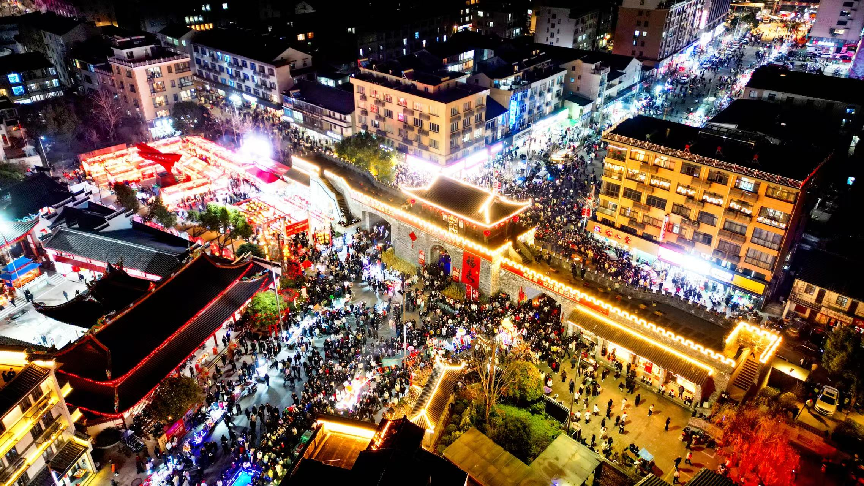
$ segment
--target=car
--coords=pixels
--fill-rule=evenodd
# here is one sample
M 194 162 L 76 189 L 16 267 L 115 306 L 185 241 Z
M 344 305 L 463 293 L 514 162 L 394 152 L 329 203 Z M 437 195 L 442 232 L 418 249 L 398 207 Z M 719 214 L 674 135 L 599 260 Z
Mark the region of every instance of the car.
M 815 410 L 819 413 L 826 416 L 832 416 L 836 411 L 839 398 L 839 392 L 836 388 L 828 386 L 824 386 L 822 391 L 818 397 L 815 404 Z

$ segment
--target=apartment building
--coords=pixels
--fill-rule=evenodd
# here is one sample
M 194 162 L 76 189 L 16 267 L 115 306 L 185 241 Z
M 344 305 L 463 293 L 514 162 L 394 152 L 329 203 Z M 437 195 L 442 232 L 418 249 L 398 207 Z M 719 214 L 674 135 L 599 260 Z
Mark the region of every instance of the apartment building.
M 523 130 L 544 117 L 553 113 L 563 106 L 563 84 L 566 71 L 558 66 L 549 55 L 534 46 L 526 49 L 501 50 L 492 58 L 479 64 L 476 73 L 467 80 L 470 85 L 480 86 L 490 90 L 490 96 L 509 110 L 508 129 L 512 134 Z
M 312 56 L 294 48 L 283 40 L 253 35 L 251 32 L 222 29 L 215 29 L 198 33 L 193 43 L 193 54 L 196 77 L 202 84 L 205 91 L 213 91 L 226 98 L 236 95 L 245 103 L 282 114 L 282 93 L 294 86 L 297 73 L 312 72 Z
M 50 62 L 40 53 L 31 53 L 13 54 L 5 56 L 0 56 L 0 96 L 7 96 L 12 102 L 22 104 L 31 103 L 58 96 L 63 95 L 63 88 L 56 70 Z
M 846 46 L 858 46 L 864 24 L 864 14 L 858 11 L 861 7 L 861 0 L 825 0 L 824 2 L 820 1 L 815 21 L 809 33 L 808 45 L 813 47 L 816 51 L 828 54 L 838 53 Z
M 603 138 L 608 143 L 594 231 L 640 251 L 639 255 L 650 259 L 658 259 L 687 271 L 695 272 L 721 285 L 731 285 L 759 295 L 769 294 L 776 289 L 777 277 L 788 263 L 787 257 L 800 237 L 806 192 L 814 178 L 814 173 L 828 157 L 829 151 L 794 142 L 767 143 L 762 138 L 727 132 L 720 133 L 645 116 L 637 116 L 621 123 Z
M 861 124 L 861 111 L 864 106 L 864 80 L 821 75 L 789 70 L 776 66 L 764 66 L 756 69 L 739 97 L 748 100 L 758 100 L 823 111 L 837 121 L 842 129 L 858 129 Z
M 535 7 L 533 20 L 534 32 L 534 42 L 553 46 L 574 48 L 588 50 L 605 49 L 611 40 L 611 33 L 607 30 L 609 23 L 603 19 L 611 17 L 612 4 L 600 3 L 576 6 L 564 3 L 560 5 L 547 5 Z
M 70 414 L 64 399 L 72 389 L 68 384 L 60 384 L 54 371 L 55 361 L 33 359 L 18 348 L 7 348 L 0 351 L 0 364 L 3 374 L 0 390 L 3 406 L 0 410 L 0 466 L 0 480 L 5 484 L 24 486 L 35 484 L 55 484 L 65 486 L 84 483 L 96 473 L 90 452 L 92 448 L 88 440 L 80 438 L 75 434 L 74 424 L 81 416 L 80 410 Z
M 151 125 L 151 130 L 170 129 L 165 124 L 175 103 L 194 100 L 194 86 L 190 57 L 184 52 L 158 45 L 146 37 L 116 37 L 112 39 L 113 55 L 108 61 L 113 73 L 114 88 L 123 109 L 129 114 L 138 114 Z
M 431 4 L 416 5 L 406 10 L 405 6 L 386 8 L 380 8 L 381 13 L 386 11 L 387 22 L 382 22 L 378 16 L 372 16 L 361 25 L 352 28 L 356 33 L 358 58 L 378 62 L 397 59 L 418 51 L 435 42 L 446 42 L 450 36 L 459 30 L 458 19 L 456 15 L 457 10 L 445 7 L 451 0 L 445 0 L 445 5 Z
M 310 135 L 328 142 L 337 141 L 350 136 L 354 133 L 354 96 L 352 92 L 310 81 L 301 80 L 290 90 L 284 96 L 284 117 L 301 128 L 306 135 Z
M 635 57 L 613 54 L 607 52 L 589 51 L 574 49 L 549 47 L 545 49 L 555 60 L 556 64 L 567 71 L 564 81 L 565 94 L 575 94 L 589 99 L 598 110 L 617 101 L 626 101 L 627 97 L 637 93 L 641 81 L 642 65 Z
M 799 250 L 795 257 L 796 263 L 800 265 L 796 272 L 792 287 L 784 308 L 783 317 L 788 318 L 797 316 L 812 322 L 823 325 L 850 324 L 864 327 L 864 287 L 857 278 L 848 278 L 849 275 L 859 275 L 864 268 L 860 259 L 850 258 L 843 255 L 821 250 Z
M 647 66 L 657 66 L 662 68 L 673 56 L 692 46 L 699 37 L 704 5 L 703 0 L 624 0 L 618 10 L 618 17 L 614 37 L 613 53 L 636 57 Z
M 481 151 L 485 154 L 485 111 L 489 88 L 465 83 L 468 75 L 443 70 L 425 71 L 418 66 L 404 66 L 397 63 L 385 63 L 380 65 L 366 64 L 360 68 L 360 73 L 350 80 L 354 86 L 355 130 L 368 131 L 384 139 L 386 144 L 420 162 L 430 163 L 435 166 L 448 166 Z
M 528 32 L 529 17 L 531 8 L 531 2 L 523 0 L 465 0 L 466 8 L 462 10 L 462 24 L 471 24 L 471 30 L 486 35 L 492 35 L 506 39 L 515 39 Z
M 59 80 L 64 87 L 71 87 L 74 83 L 73 67 L 70 62 L 70 51 L 77 45 L 93 37 L 98 35 L 98 29 L 91 23 L 58 16 L 51 13 L 42 14 L 38 13 L 23 16 L 20 25 L 19 42 L 27 52 L 40 52 L 56 68 Z

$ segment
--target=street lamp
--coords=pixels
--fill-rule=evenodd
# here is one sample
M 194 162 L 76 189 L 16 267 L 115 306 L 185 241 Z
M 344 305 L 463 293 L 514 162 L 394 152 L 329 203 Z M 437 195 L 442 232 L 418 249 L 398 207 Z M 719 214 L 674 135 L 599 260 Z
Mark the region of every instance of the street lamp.
M 44 135 L 40 135 L 38 138 L 40 149 L 40 150 L 44 165 L 50 169 L 50 165 L 44 148 L 43 141 L 47 139 Z

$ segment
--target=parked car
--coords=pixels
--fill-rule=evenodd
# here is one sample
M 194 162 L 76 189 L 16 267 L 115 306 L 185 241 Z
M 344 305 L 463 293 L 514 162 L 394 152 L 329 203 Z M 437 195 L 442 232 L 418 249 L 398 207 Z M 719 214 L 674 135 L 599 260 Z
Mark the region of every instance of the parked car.
M 839 392 L 835 387 L 825 386 L 817 399 L 814 407 L 817 412 L 823 415 L 831 416 L 835 413 L 839 399 Z

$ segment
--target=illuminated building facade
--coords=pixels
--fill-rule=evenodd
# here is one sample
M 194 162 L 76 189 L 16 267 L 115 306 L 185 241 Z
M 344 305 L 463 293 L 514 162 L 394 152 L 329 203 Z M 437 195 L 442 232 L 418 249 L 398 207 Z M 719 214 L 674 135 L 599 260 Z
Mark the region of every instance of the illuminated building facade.
M 864 326 L 864 287 L 857 278 L 848 278 L 848 275 L 858 275 L 864 268 L 860 260 L 821 250 L 801 250 L 796 256 L 797 265 L 800 269 L 795 275 L 791 291 L 785 305 L 783 317 L 788 318 L 797 316 L 818 324 L 830 326 L 840 324 Z
M 618 17 L 615 30 L 613 53 L 636 57 L 647 66 L 655 66 L 662 65 L 673 56 L 694 43 L 698 38 L 704 6 L 703 0 L 624 0 L 618 10 Z
M 24 104 L 31 103 L 63 95 L 63 88 L 56 69 L 52 65 L 41 53 L 31 52 L 30 53 L 12 54 L 0 57 L 0 96 L 8 97 L 13 103 Z
M 355 132 L 363 130 L 384 138 L 385 144 L 408 156 L 436 166 L 447 166 L 481 151 L 485 152 L 485 114 L 488 89 L 464 82 L 468 75 L 457 72 L 440 71 L 432 72 L 388 64 L 376 66 L 360 67 L 360 73 L 350 80 L 354 86 Z
M 51 360 L 41 361 L 22 351 L 1 350 L 0 355 L 0 367 L 4 373 L 0 389 L 0 397 L 4 405 L 0 422 L 0 464 L 0 481 L 5 486 L 26 486 L 30 484 L 54 484 L 61 486 L 84 483 L 96 472 L 90 452 L 92 448 L 89 442 L 76 436 L 74 424 L 81 416 L 80 410 L 70 413 L 64 399 L 71 391 L 70 383 L 60 384 L 54 370 L 55 362 Z
M 593 231 L 600 237 L 641 251 L 640 255 L 659 259 L 714 280 L 760 295 L 769 294 L 800 234 L 805 192 L 816 170 L 828 156 L 824 151 L 791 143 L 774 145 L 739 139 L 729 132 L 725 138 L 713 132 L 644 116 L 638 116 L 622 123 L 603 138 L 608 144 Z
M 114 88 L 123 109 L 129 114 L 138 114 L 151 124 L 151 129 L 155 129 L 169 120 L 172 107 L 175 103 L 194 100 L 194 86 L 190 58 L 185 52 L 161 46 L 143 37 L 118 38 L 113 39 L 113 55 L 109 60 L 114 80 Z

